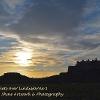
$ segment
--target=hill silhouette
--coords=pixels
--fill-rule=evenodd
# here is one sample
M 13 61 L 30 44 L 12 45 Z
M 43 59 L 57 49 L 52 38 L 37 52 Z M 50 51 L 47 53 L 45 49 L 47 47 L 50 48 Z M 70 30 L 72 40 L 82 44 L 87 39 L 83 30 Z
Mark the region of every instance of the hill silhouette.
M 58 75 L 53 76 L 45 78 L 29 78 L 18 73 L 6 73 L 2 76 L 0 76 L 0 84 L 12 84 L 10 83 L 15 84 L 34 84 L 32 83 L 36 84 L 34 83 L 38 84 L 37 83 L 41 84 L 50 83 L 48 84 L 53 83 L 59 83 L 57 82 L 61 83 L 76 82 L 100 82 L 100 61 L 96 59 L 94 60 L 90 60 L 92 61 L 88 60 L 85 61 L 83 60 L 79 62 L 78 60 L 75 66 L 69 66 L 68 68 L 68 72 L 62 73 L 61 73 Z

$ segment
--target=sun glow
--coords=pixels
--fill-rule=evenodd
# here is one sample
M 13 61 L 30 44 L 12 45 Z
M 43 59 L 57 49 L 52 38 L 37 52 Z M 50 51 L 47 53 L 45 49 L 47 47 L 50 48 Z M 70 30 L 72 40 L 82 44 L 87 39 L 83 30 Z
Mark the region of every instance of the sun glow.
M 16 58 L 15 63 L 21 66 L 29 66 L 32 62 L 32 51 L 31 51 L 27 49 L 24 50 L 16 52 L 16 56 L 15 54 L 16 57 L 15 60 Z

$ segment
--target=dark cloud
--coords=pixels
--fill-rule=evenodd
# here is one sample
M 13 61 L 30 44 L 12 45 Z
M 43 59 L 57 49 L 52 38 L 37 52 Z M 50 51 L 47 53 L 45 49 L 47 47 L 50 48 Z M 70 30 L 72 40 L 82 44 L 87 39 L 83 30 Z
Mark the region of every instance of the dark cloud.
M 32 3 L 34 5 L 30 8 L 27 9 L 29 9 L 27 13 L 22 17 L 18 11 L 17 14 L 18 15 L 22 18 L 16 23 L 11 24 L 6 21 L 11 20 L 13 20 L 12 19 L 16 21 L 16 17 L 19 17 L 14 15 L 9 15 L 4 8 L 2 4 L 3 3 L 0 3 L 1 7 L 2 10 L 0 10 L 1 16 L 4 16 L 0 18 L 0 22 L 2 23 L 1 28 L 5 29 L 5 27 L 11 30 L 12 31 L 16 32 L 16 34 L 20 36 L 21 39 L 27 41 L 27 42 L 38 43 L 46 43 L 56 45 L 67 47 L 73 49 L 73 48 L 76 49 L 94 48 L 98 46 L 100 44 L 98 43 L 92 43 L 92 40 L 90 43 L 87 39 L 86 42 L 84 39 L 80 40 L 78 39 L 81 34 L 81 31 L 80 33 L 76 30 L 82 20 L 83 14 L 84 13 L 83 11 L 86 6 L 86 2 L 89 0 L 74 0 L 76 1 L 70 0 L 47 0 L 33 0 L 35 1 L 30 0 L 31 3 L 25 3 L 28 4 L 28 5 Z M 4 26 L 7 22 L 8 26 L 9 27 Z M 45 36 L 45 38 L 40 38 L 41 36 Z M 51 39 L 54 38 L 55 36 L 55 39 Z M 24 10 L 23 12 L 25 12 Z M 89 31 L 91 31 L 90 29 Z M 76 36 L 78 37 L 75 37 Z M 61 38 L 58 38 L 59 37 Z
M 79 23 L 81 18 L 82 10 L 83 10 L 85 1 L 75 0 L 77 1 L 70 0 L 64 1 L 66 0 L 60 1 L 62 0 L 53 0 L 55 1 L 49 0 L 50 1 L 43 0 L 41 1 L 39 0 L 37 1 L 38 5 L 32 7 L 28 13 L 26 13 L 26 14 L 23 18 L 19 23 L 11 26 L 12 30 L 13 30 L 19 33 L 20 34 L 28 34 L 26 33 L 33 34 L 41 34 L 46 35 L 44 34 L 53 33 L 54 35 L 54 32 L 63 33 L 72 34 L 74 33 L 70 30 L 73 30 Z
M 2 6 L 0 6 L 2 10 L 0 10 L 1 15 L 0 15 L 1 29 L 8 29 L 11 31 L 16 33 L 22 40 L 33 43 L 34 44 L 38 43 L 41 44 L 47 44 L 52 45 L 58 47 L 58 49 L 65 48 L 77 50 L 92 49 L 98 47 L 100 44 L 97 39 L 96 37 L 95 40 L 87 40 L 90 38 L 84 39 L 84 38 L 87 34 L 89 30 L 89 34 L 91 34 L 91 32 L 96 32 L 94 28 L 93 27 L 95 26 L 92 26 L 92 31 L 91 28 L 88 28 L 89 26 L 87 25 L 90 22 L 86 19 L 92 19 L 89 17 L 93 17 L 95 20 L 95 15 L 87 14 L 86 13 L 91 11 L 93 12 L 97 10 L 93 8 L 90 7 L 91 5 L 92 4 L 96 2 L 97 1 L 92 1 L 92 3 L 88 0 L 30 0 L 25 0 L 28 2 L 25 2 L 24 6 L 20 9 L 22 12 L 26 12 L 24 14 L 19 12 L 19 10 L 15 10 L 15 14 L 11 14 L 6 11 L 3 6 L 1 2 L 0 5 Z M 16 22 L 17 23 L 12 23 L 11 19 L 12 20 Z M 26 9 L 26 6 L 28 3 L 28 7 L 26 11 Z M 88 21 L 86 22 L 89 22 L 87 23 L 83 25 L 84 22 Z M 89 9 L 85 10 L 87 6 L 88 8 Z M 88 1 L 90 2 L 87 4 Z M 21 9 L 23 8 L 25 8 L 25 9 Z M 19 17 L 19 19 L 16 18 Z M 80 28 L 79 29 L 79 30 L 76 29 Z M 83 30 L 83 31 L 81 30 L 82 28 Z
M 72 49 L 72 48 L 76 49 L 76 47 L 79 48 L 83 48 L 81 49 L 85 48 L 81 46 L 81 41 L 74 40 L 74 37 L 80 35 L 82 35 L 76 31 L 76 29 L 80 24 L 81 19 L 82 21 L 83 11 L 83 10 L 85 6 L 87 0 L 74 0 L 76 1 L 70 0 L 62 0 L 64 1 L 58 0 L 47 0 L 49 1 L 43 0 L 35 0 L 31 3 L 35 4 L 31 8 L 23 17 L 23 18 L 18 21 L 18 23 L 8 26 L 8 28 L 12 31 L 16 32 L 16 34 L 20 36 L 21 39 L 27 41 L 27 42 L 36 43 L 46 43 L 54 45 L 57 45 L 63 47 L 68 47 Z M 45 38 L 39 38 L 39 36 L 45 36 Z M 55 37 L 56 38 L 52 40 L 53 37 Z M 48 38 L 50 37 L 51 39 Z M 58 38 L 59 37 L 61 38 Z

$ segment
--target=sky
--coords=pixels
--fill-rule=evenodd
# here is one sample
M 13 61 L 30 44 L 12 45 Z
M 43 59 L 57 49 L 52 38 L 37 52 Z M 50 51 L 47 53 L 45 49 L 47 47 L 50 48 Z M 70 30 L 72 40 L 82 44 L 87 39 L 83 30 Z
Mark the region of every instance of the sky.
M 97 58 L 100 59 L 100 52 L 99 54 L 100 48 L 100 1 L 98 0 L 0 0 L 0 75 L 7 72 L 16 72 L 20 73 L 29 77 L 33 77 L 37 78 L 46 77 L 59 74 L 59 73 L 63 72 L 67 72 L 68 66 L 75 65 L 76 61 L 84 59 L 84 60 Z

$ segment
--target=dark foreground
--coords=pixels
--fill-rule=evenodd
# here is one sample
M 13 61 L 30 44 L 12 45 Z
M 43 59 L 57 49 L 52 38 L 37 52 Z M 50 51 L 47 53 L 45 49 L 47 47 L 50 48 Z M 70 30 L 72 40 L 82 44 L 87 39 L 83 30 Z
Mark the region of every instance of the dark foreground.
M 6 90 L 8 91 L 4 90 L 0 91 L 0 96 L 1 94 L 0 100 L 9 100 L 13 99 L 14 100 L 16 97 L 19 100 L 25 99 L 30 100 L 100 100 L 100 84 L 98 83 L 73 83 L 69 84 L 69 83 L 67 84 L 49 84 L 45 85 L 47 84 L 43 85 L 42 84 L 40 85 L 41 84 L 37 85 L 28 85 L 30 86 L 26 85 L 2 85 L 2 87 L 7 87 L 5 88 L 14 87 L 12 88 L 17 87 L 21 87 L 19 88 L 28 87 L 48 87 L 48 89 L 46 90 L 31 90 L 33 91 L 29 90 Z M 45 93 L 47 94 L 48 92 L 48 95 L 40 96 L 42 95 L 32 96 L 28 96 L 22 95 L 24 96 L 19 95 L 19 93 L 27 93 L 29 92 L 33 93 L 34 91 L 34 94 L 41 92 L 41 93 Z M 9 96 L 2 96 L 2 95 L 6 95 L 1 93 L 5 93 L 3 92 L 8 93 L 17 93 L 17 96 L 10 96 L 12 94 L 9 94 Z M 49 93 L 56 93 L 56 97 L 55 95 L 52 96 L 51 97 Z M 59 92 L 62 93 L 63 93 L 65 94 L 61 97 L 60 98 Z

